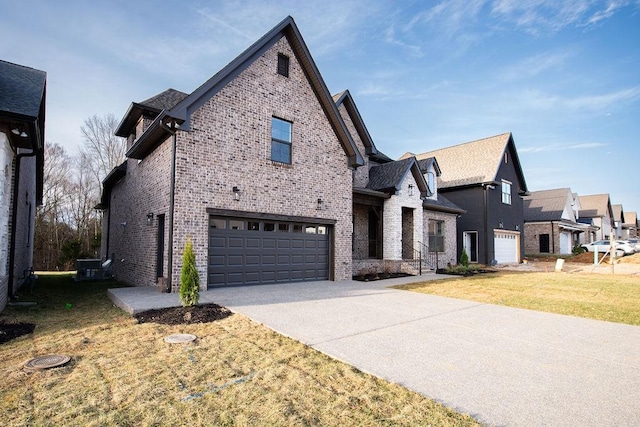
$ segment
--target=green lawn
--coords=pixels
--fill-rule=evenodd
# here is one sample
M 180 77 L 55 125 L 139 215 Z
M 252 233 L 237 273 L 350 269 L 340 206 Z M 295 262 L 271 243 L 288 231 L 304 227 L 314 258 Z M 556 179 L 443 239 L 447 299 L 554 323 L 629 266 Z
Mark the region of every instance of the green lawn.
M 47 425 L 82 426 L 138 425 L 151 426 L 267 425 L 388 426 L 394 425 L 431 426 L 463 426 L 478 425 L 474 420 L 402 387 L 363 373 L 237 314 L 216 322 L 175 326 L 146 323 L 140 324 L 113 305 L 106 296 L 106 289 L 118 283 L 73 282 L 68 275 L 41 275 L 33 295 L 23 295 L 22 300 L 38 301 L 38 306 L 28 308 L 8 307 L 0 316 L 2 320 L 36 323 L 35 332 L 0 345 L 3 378 L 0 382 L 0 417 L 3 426 Z M 27 359 L 47 354 L 69 354 L 73 360 L 66 366 L 34 373 L 25 372 L 21 367 Z M 164 342 L 164 337 L 174 333 L 190 333 L 198 337 L 194 344 L 171 345 Z
M 395 288 L 418 292 L 481 302 L 569 315 L 634 325 L 640 325 L 640 277 L 634 276 L 594 274 L 540 273 L 522 273 L 498 272 L 468 277 L 454 277 L 447 279 L 399 286 Z

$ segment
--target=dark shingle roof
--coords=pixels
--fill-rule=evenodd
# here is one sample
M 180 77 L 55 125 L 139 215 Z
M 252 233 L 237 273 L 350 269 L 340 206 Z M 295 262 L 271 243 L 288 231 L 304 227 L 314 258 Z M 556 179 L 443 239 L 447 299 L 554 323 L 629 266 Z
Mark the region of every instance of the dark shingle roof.
M 0 60 L 0 112 L 19 115 L 34 119 L 38 117 L 45 89 L 46 76 L 46 72 Z
M 142 105 L 160 110 L 173 108 L 176 105 L 181 101 L 189 95 L 185 93 L 171 88 L 169 88 L 163 92 L 153 97 L 139 103 Z
M 424 199 L 423 206 L 428 210 L 444 212 L 460 214 L 467 212 L 440 194 L 437 195 L 437 200 L 426 198 L 428 199 Z
M 407 159 L 386 163 L 371 167 L 369 171 L 369 182 L 366 188 L 373 190 L 383 191 L 392 189 L 396 191 L 412 165 L 417 161 L 412 157 Z
M 567 204 L 567 200 L 572 193 L 569 188 L 560 188 L 558 189 L 536 191 L 532 192 L 523 198 L 523 212 L 525 221 L 553 221 L 562 219 L 562 215 Z

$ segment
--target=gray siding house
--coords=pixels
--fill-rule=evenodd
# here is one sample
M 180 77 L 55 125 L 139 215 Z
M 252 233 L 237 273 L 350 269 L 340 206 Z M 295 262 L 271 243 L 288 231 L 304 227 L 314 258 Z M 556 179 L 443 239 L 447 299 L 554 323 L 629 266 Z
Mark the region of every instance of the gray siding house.
M 43 188 L 44 144 L 46 72 L 16 64 L 0 61 L 0 168 L 3 172 L 0 179 L 0 312 L 22 284 L 33 266 L 33 254 L 35 215 L 35 207 L 42 204 Z
M 513 138 L 511 133 L 505 133 L 500 135 L 416 155 L 418 159 L 436 158 L 443 172 L 438 179 L 438 191 L 453 203 L 467 212 L 457 220 L 457 253 L 459 257 L 464 248 L 471 262 L 477 262 L 486 264 L 501 263 L 517 263 L 521 261 L 524 251 L 524 242 L 522 235 L 524 225 L 522 197 L 527 194 L 527 187 Z M 408 152 L 403 158 L 414 155 Z

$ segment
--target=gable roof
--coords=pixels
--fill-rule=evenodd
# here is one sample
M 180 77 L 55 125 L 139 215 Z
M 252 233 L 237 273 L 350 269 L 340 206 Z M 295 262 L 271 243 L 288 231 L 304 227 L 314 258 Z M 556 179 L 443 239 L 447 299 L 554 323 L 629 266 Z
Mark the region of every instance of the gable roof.
M 400 190 L 402 184 L 408 173 L 412 173 L 420 191 L 423 196 L 427 194 L 427 185 L 421 172 L 417 161 L 415 157 L 409 158 L 373 166 L 369 170 L 369 181 L 366 188 L 372 190 L 387 192 L 395 192 Z
M 548 190 L 535 191 L 523 197 L 523 215 L 525 221 L 558 221 L 562 219 L 562 215 L 567 204 L 567 200 L 571 197 L 573 197 L 570 188 L 560 188 Z
M 502 163 L 504 154 L 510 146 L 513 152 L 512 161 L 519 179 L 522 191 L 526 192 L 527 188 L 522 169 L 511 132 L 486 138 L 415 155 L 417 159 L 436 158 L 443 172 L 440 178 L 439 188 L 448 188 L 484 184 L 497 184 L 496 180 L 499 169 Z M 407 152 L 403 158 L 411 154 Z
M 438 163 L 436 158 L 434 157 L 431 157 L 419 160 L 418 161 L 418 162 L 420 169 L 423 174 L 427 172 L 432 164 L 436 172 L 436 176 L 441 176 L 441 171 Z
M 170 88 L 157 95 L 139 103 L 131 103 L 130 107 L 116 129 L 115 136 L 128 137 L 142 115 L 147 114 L 153 117 L 158 115 L 161 111 L 170 109 L 189 95 L 186 93 Z
M 613 216 L 614 217 L 612 217 L 614 221 L 618 221 L 622 223 L 624 222 L 623 206 L 620 204 L 613 204 L 615 205 L 611 205 Z
M 369 133 L 350 93 L 348 89 L 332 97 L 337 107 L 344 105 L 365 147 L 366 153 L 368 155 L 374 155 L 378 153 L 378 151 Z
M 7 135 L 14 146 L 37 149 L 42 147 L 44 142 L 45 101 L 46 91 L 46 72 L 32 68 L 0 60 L 0 121 L 7 126 Z M 15 136 L 12 130 L 19 129 L 21 133 L 25 133 L 28 137 Z M 18 125 L 28 126 L 23 128 Z
M 632 212 L 626 211 L 628 212 L 624 212 L 624 219 L 625 217 L 624 225 L 635 227 L 637 226 L 637 214 L 636 212 Z
M 586 217 L 590 218 L 599 217 L 603 217 L 607 215 L 611 216 L 613 215 L 610 202 L 609 194 L 605 193 L 605 194 L 588 195 L 579 197 L 581 208 L 579 212 L 580 217 Z
M 173 107 L 160 113 L 147 129 L 127 152 L 127 157 L 136 158 L 142 158 L 154 148 L 156 144 L 169 135 L 170 130 L 165 128 L 166 124 L 178 125 L 179 129 L 190 130 L 190 121 L 192 113 L 196 110 L 248 67 L 282 37 L 286 37 L 304 71 L 307 78 L 349 160 L 349 166 L 357 167 L 363 165 L 364 161 L 348 131 L 309 51 L 292 17 L 289 16 L 282 21 L 202 85 Z
M 36 164 L 36 205 L 42 205 L 43 193 L 45 129 L 46 101 L 46 72 L 28 67 L 0 60 L 0 130 L 6 134 L 11 146 L 31 149 L 35 152 Z

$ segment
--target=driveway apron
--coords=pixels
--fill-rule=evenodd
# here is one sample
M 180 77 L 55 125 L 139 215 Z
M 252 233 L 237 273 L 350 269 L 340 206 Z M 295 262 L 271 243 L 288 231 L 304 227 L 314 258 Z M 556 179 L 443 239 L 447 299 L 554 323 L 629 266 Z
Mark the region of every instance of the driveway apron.
M 485 304 L 391 289 L 386 287 L 404 280 L 361 282 L 322 282 L 219 288 L 201 294 L 201 302 L 214 301 L 361 370 L 409 388 L 490 425 L 527 426 L 640 426 L 640 327 Z

